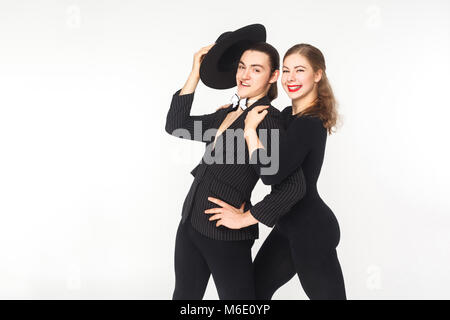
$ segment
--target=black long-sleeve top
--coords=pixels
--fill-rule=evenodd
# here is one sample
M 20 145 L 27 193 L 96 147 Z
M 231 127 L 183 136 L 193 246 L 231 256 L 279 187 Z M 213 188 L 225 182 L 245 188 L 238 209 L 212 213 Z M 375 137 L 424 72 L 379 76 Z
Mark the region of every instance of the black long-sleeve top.
M 279 169 L 276 174 L 267 176 L 263 182 L 270 184 L 274 184 L 278 183 L 284 179 L 297 169 L 301 167 L 304 173 L 306 184 L 306 193 L 304 197 L 295 207 L 300 207 L 300 204 L 307 205 L 312 198 L 316 199 L 320 198 L 317 190 L 317 182 L 323 162 L 327 137 L 327 131 L 322 122 L 318 117 L 307 115 L 300 116 L 292 115 L 292 107 L 288 106 L 281 113 L 281 119 L 285 129 L 280 131 L 279 164 Z M 268 151 L 260 148 L 256 150 L 252 153 L 251 158 L 262 155 Z M 257 166 L 261 169 L 264 165 L 257 163 Z
M 205 215 L 204 210 L 215 207 L 215 204 L 206 199 L 209 195 L 220 199 L 235 207 L 239 207 L 245 201 L 244 211 L 250 210 L 252 215 L 259 221 L 269 226 L 273 226 L 280 217 L 287 212 L 305 195 L 305 188 L 303 172 L 301 168 L 297 169 L 285 179 L 272 187 L 272 192 L 253 207 L 250 202 L 251 192 L 260 177 L 266 185 L 269 175 L 260 175 L 262 167 L 261 162 L 250 163 L 248 151 L 243 135 L 244 121 L 247 112 L 257 105 L 270 105 L 270 100 L 266 96 L 247 108 L 227 129 L 219 136 L 213 149 L 215 133 L 227 115 L 232 109 L 231 105 L 225 109 L 221 109 L 213 113 L 197 116 L 190 115 L 194 94 L 179 95 L 180 90 L 173 95 L 171 105 L 166 118 L 166 131 L 171 134 L 183 138 L 206 142 L 205 153 L 199 165 L 191 172 L 195 178 L 184 204 L 182 214 L 183 220 L 190 216 L 190 220 L 194 228 L 204 235 L 217 240 L 241 240 L 258 238 L 258 228 L 257 224 L 237 230 L 227 228 L 223 226 L 215 227 L 216 221 L 209 221 L 210 215 Z M 259 133 L 261 130 L 282 129 L 280 111 L 270 106 L 267 115 L 258 127 Z M 221 144 L 235 135 L 238 141 L 244 141 L 243 148 L 239 148 L 239 142 L 231 146 L 227 143 Z M 215 156 L 222 154 L 223 163 L 211 163 L 207 156 Z M 271 154 L 271 138 L 265 141 L 266 153 Z M 231 157 L 232 163 L 226 161 L 227 157 Z

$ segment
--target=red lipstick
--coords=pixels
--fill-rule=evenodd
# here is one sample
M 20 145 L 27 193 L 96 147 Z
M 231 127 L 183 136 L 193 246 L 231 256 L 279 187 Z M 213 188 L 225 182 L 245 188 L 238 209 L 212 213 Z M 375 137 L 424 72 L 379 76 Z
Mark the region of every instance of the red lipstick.
M 289 93 L 290 92 L 295 92 L 301 89 L 302 85 L 295 85 L 297 86 L 291 85 L 287 85 Z

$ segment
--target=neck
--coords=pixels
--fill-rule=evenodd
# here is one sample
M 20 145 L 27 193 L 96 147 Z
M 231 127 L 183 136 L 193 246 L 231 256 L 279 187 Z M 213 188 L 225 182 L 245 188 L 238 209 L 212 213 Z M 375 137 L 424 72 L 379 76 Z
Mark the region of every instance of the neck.
M 311 91 L 307 96 L 296 99 L 297 100 L 292 100 L 292 114 L 294 115 L 298 113 L 303 111 L 312 105 L 317 98 L 317 92 L 313 91 Z
M 260 99 L 264 97 L 267 93 L 265 92 L 261 94 L 253 97 L 248 97 L 248 101 L 247 106 L 250 106 L 251 105 Z

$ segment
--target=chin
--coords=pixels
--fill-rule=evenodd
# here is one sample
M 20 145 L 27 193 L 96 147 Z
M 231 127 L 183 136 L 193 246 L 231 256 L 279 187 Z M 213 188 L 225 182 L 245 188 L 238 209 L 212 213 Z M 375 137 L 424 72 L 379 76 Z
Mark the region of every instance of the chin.
M 304 92 L 289 92 L 287 88 L 286 87 L 285 91 L 290 99 L 293 100 L 295 100 L 302 97 L 303 95 L 304 97 Z
M 295 93 L 288 92 L 288 96 L 292 99 L 294 99 L 302 96 L 302 95 L 301 93 L 297 93 L 293 92 Z
M 238 94 L 240 98 L 245 98 L 249 97 L 251 93 L 250 93 L 246 90 L 238 90 Z

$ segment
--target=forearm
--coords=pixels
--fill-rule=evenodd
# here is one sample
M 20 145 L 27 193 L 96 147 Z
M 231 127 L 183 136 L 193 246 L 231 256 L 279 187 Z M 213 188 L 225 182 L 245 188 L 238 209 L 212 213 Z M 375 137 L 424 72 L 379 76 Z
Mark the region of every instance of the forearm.
M 250 210 L 254 218 L 260 222 L 270 227 L 274 226 L 277 220 L 291 209 L 306 193 L 306 184 L 304 175 L 302 169 L 300 168 L 292 174 L 281 183 L 272 186 L 271 193 L 265 196 L 263 200 L 254 205 Z
M 209 141 L 208 135 L 205 135 L 206 130 L 210 129 L 214 121 L 215 113 L 195 116 L 190 115 L 195 93 L 194 92 L 185 94 L 181 94 L 181 90 L 179 90 L 173 95 L 172 100 L 166 119 L 165 131 L 170 134 L 181 138 L 205 142 Z
M 180 95 L 190 94 L 194 92 L 197 86 L 200 79 L 199 73 L 194 71 L 192 71 L 189 76 L 185 84 L 181 90 L 180 93 Z
M 244 136 L 247 144 L 248 150 L 249 155 L 252 155 L 255 150 L 260 148 L 264 148 L 264 146 L 261 142 L 257 134 L 257 133 L 256 129 L 246 129 L 244 132 Z
M 191 126 L 189 121 L 190 117 L 190 112 L 194 98 L 194 94 L 180 95 L 180 91 L 177 91 L 173 96 L 166 118 L 166 122 L 165 129 L 169 134 L 174 134 L 174 131 L 178 129 L 187 129 L 192 134 L 191 130 Z
M 262 123 L 258 129 L 254 128 L 246 128 L 244 131 L 244 135 L 248 149 L 249 155 L 249 160 L 256 173 L 261 179 L 264 184 L 271 185 L 269 178 L 279 170 L 279 130 L 280 125 L 276 124 L 275 119 L 267 119 L 271 122 Z

